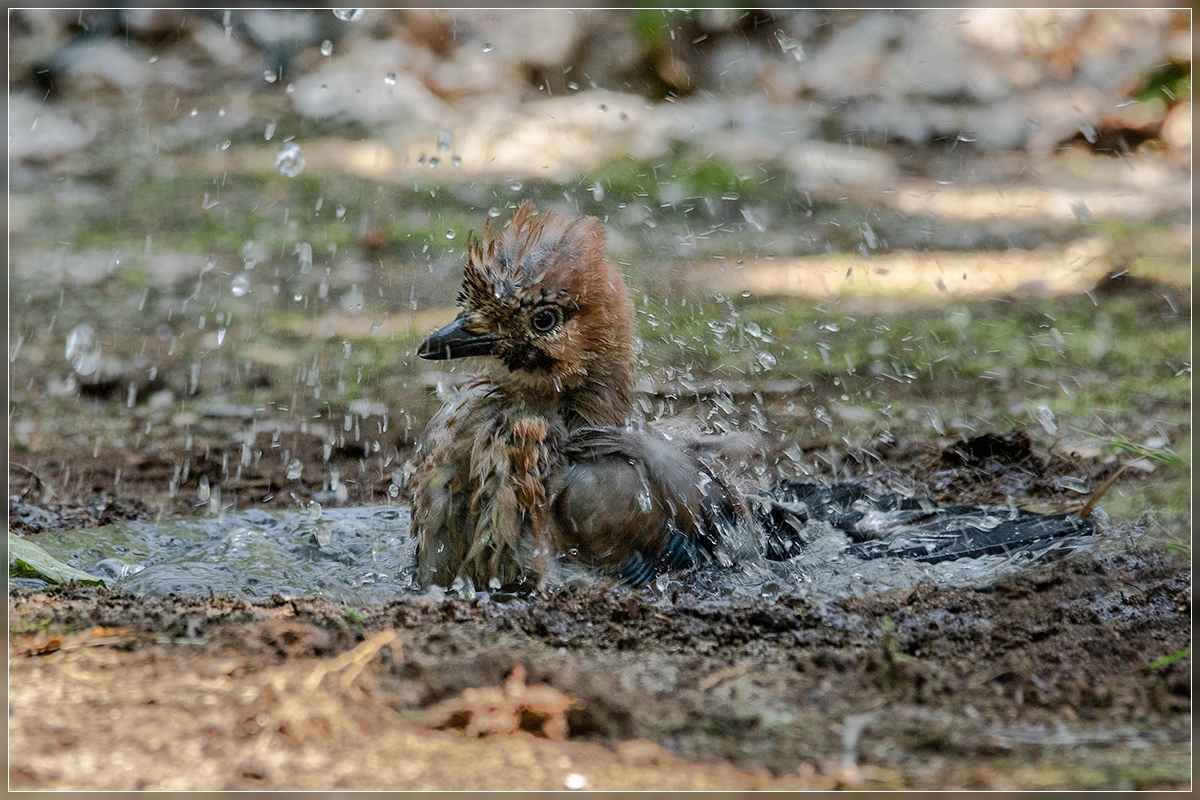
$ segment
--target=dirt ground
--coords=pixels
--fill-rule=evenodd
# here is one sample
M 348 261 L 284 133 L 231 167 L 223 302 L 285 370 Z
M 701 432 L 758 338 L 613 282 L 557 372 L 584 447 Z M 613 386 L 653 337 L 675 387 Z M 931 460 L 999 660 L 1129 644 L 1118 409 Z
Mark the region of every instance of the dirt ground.
M 13 789 L 260 789 L 1015 788 L 1185 788 L 1190 786 L 1190 657 L 1151 667 L 1156 657 L 1177 652 L 1190 642 L 1190 566 L 1159 548 L 1112 542 L 980 589 L 918 589 L 818 603 L 793 597 L 713 602 L 681 591 L 575 588 L 544 597 L 474 599 L 407 596 L 381 607 L 349 608 L 317 599 L 276 598 L 257 604 L 217 597 L 139 598 L 117 590 L 69 585 L 50 592 L 10 589 L 10 784 Z M 18 527 L 80 526 L 147 515 L 147 503 L 132 493 L 89 503 L 36 505 L 14 498 L 9 511 Z M 1015 470 L 996 469 L 974 492 L 1012 480 Z M 922 457 L 898 451 L 894 456 L 919 473 Z

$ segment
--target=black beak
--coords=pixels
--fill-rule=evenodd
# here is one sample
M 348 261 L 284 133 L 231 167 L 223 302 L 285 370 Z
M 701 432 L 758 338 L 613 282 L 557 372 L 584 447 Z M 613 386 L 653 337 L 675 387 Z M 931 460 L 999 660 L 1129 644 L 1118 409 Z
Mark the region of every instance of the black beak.
M 430 335 L 417 351 L 421 358 L 432 360 L 454 359 L 469 356 L 493 355 L 495 351 L 495 346 L 499 339 L 495 335 L 473 333 L 465 329 L 466 318 L 460 317 L 453 322 Z

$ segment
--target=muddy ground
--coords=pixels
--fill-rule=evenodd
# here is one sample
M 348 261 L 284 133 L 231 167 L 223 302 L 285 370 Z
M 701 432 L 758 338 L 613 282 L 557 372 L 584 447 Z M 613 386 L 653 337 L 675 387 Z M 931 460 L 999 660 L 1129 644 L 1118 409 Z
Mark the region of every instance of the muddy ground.
M 1190 658 L 1151 663 L 1190 644 L 1190 565 L 1159 545 L 1109 539 L 1097 547 L 977 590 L 932 588 L 817 603 L 799 598 L 703 600 L 677 580 L 668 593 L 599 586 L 499 601 L 406 596 L 384 606 L 349 608 L 318 599 L 275 598 L 260 604 L 215 597 L 137 598 L 122 591 L 70 585 L 49 591 L 10 589 L 11 788 L 195 789 L 602 788 L 1183 788 L 1190 785 Z M 1051 458 L 1030 481 L 1028 439 L 1017 433 L 1012 453 L 958 472 L 933 448 L 912 442 L 890 451 L 896 465 L 933 486 L 971 480 L 974 499 L 999 498 L 998 488 L 1022 478 L 1033 496 L 1067 472 L 1103 475 L 1112 468 Z M 16 470 L 10 515 L 35 542 L 37 529 L 145 517 L 162 482 L 125 484 L 125 492 L 83 502 L 31 503 L 39 483 Z

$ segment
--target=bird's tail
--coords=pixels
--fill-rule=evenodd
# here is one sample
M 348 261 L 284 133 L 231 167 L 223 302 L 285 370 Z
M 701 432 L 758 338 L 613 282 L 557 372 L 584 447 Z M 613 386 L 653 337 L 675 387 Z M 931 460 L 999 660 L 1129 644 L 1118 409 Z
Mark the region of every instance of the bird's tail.
M 822 522 L 845 533 L 851 541 L 846 554 L 863 559 L 898 557 L 929 563 L 994 554 L 1040 553 L 1079 537 L 1091 535 L 1097 531 L 1093 522 L 1074 513 L 1044 514 L 1013 508 L 966 506 L 938 506 L 928 499 L 904 497 L 878 491 L 859 483 L 822 484 L 807 482 L 787 482 L 757 501 L 755 515 L 764 535 L 766 558 L 783 561 L 801 552 L 811 536 L 808 522 Z

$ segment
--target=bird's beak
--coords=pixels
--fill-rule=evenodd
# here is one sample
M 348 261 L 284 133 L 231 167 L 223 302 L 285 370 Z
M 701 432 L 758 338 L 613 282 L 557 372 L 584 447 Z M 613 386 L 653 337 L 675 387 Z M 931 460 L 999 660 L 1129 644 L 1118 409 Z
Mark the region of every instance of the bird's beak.
M 454 359 L 469 356 L 480 356 L 494 354 L 498 337 L 488 334 L 478 334 L 471 332 L 465 328 L 466 317 L 459 317 L 453 322 L 430 335 L 417 351 L 421 358 L 432 360 Z

